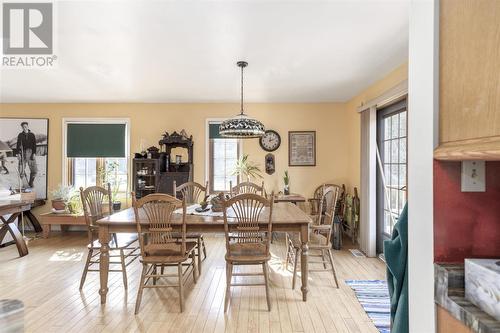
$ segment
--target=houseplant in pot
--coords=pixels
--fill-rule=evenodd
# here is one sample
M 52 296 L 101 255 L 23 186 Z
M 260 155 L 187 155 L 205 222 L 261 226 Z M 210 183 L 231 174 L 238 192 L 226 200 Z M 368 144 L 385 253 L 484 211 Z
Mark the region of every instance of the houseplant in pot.
M 246 154 L 241 156 L 238 160 L 232 173 L 232 175 L 243 177 L 243 175 L 246 179 L 246 181 L 251 181 L 252 178 L 263 178 L 261 174 L 261 171 L 257 164 L 253 162 L 248 160 L 248 154 Z
M 67 209 L 68 203 L 73 196 L 74 194 L 74 190 L 72 187 L 59 184 L 57 188 L 56 188 L 51 192 L 52 196 L 51 202 L 52 204 L 52 208 L 56 211 L 66 211 Z
M 290 180 L 287 169 L 284 173 L 283 179 L 284 183 L 284 195 L 289 195 L 290 193 L 289 182 Z
M 107 187 L 108 182 L 110 184 L 111 192 L 111 198 L 113 209 L 113 211 L 117 211 L 121 210 L 121 202 L 118 197 L 120 187 L 123 183 L 123 182 L 118 173 L 119 169 L 119 163 L 114 161 L 110 162 L 106 162 L 105 166 L 98 169 L 98 175 L 100 180 L 104 187 Z

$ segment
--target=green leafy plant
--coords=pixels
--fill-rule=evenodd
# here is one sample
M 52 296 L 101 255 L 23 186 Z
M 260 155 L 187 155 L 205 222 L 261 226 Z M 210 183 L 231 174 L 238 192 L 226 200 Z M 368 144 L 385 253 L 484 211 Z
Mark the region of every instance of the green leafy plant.
M 246 177 L 249 182 L 251 178 L 263 178 L 261 172 L 261 171 L 257 164 L 253 162 L 248 160 L 248 154 L 246 154 L 241 156 L 238 160 L 232 173 L 232 175 L 242 176 Z
M 118 201 L 117 199 L 120 186 L 123 183 L 118 174 L 119 163 L 113 161 L 113 162 L 106 163 L 105 167 L 98 167 L 98 176 L 101 182 L 105 187 L 109 182 L 111 189 L 111 201 L 114 202 Z
M 64 201 L 66 204 L 74 194 L 76 191 L 73 187 L 69 186 L 65 186 L 61 184 L 59 184 L 55 189 L 51 191 L 52 196 L 54 201 L 55 200 L 59 200 Z
M 284 173 L 283 179 L 285 187 L 286 186 L 290 185 L 289 184 L 290 179 L 288 173 L 287 169 Z

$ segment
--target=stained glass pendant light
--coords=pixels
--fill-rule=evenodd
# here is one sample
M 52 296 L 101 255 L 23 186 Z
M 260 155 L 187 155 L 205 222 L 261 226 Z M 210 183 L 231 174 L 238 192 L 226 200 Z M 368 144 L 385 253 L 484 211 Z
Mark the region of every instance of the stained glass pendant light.
M 255 138 L 260 137 L 264 135 L 265 129 L 264 125 L 259 121 L 255 119 L 249 117 L 244 113 L 243 100 L 243 71 L 246 66 L 248 66 L 249 63 L 242 61 L 237 62 L 237 66 L 241 68 L 241 105 L 240 114 L 232 118 L 226 120 L 220 124 L 219 128 L 219 132 L 222 137 L 233 138 Z

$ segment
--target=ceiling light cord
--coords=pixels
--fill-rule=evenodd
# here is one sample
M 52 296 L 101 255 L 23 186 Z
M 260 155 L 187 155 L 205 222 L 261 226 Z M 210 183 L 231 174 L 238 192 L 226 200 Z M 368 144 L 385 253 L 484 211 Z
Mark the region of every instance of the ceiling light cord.
M 244 89 L 243 84 L 244 86 L 243 74 L 244 66 L 241 66 L 241 106 L 240 115 L 242 115 L 244 114 L 243 101 Z

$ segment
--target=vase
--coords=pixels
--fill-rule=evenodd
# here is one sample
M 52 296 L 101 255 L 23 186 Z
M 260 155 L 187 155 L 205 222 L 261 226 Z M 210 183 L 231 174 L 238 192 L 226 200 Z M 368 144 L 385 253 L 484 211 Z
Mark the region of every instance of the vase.
M 290 194 L 289 185 L 287 184 L 285 185 L 284 186 L 284 195 L 288 195 Z

